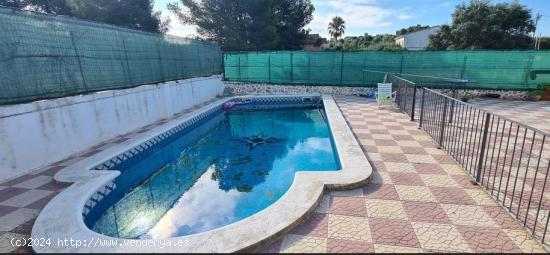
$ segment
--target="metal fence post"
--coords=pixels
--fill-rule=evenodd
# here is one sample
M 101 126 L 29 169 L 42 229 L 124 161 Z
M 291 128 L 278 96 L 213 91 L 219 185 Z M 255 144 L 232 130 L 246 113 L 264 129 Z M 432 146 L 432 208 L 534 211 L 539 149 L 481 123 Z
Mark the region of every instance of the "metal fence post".
M 443 148 L 444 133 L 445 129 L 445 124 L 447 115 L 448 99 L 449 98 L 445 97 L 444 106 L 441 122 L 440 131 L 439 144 L 440 148 Z
M 72 44 L 77 60 L 82 81 L 83 81 L 84 89 L 85 92 L 89 91 L 88 90 L 88 88 L 86 80 L 85 81 L 83 70 L 80 56 L 78 52 L 74 38 L 73 31 L 69 31 Z
M 415 119 L 415 114 L 416 100 L 417 86 L 415 82 L 413 89 L 412 107 L 411 112 L 411 121 L 414 121 Z
M 129 64 L 127 51 L 126 46 L 125 39 L 122 40 L 123 45 L 123 49 L 125 57 L 126 66 L 126 70 L 128 74 L 128 78 L 130 83 L 130 85 L 134 85 L 133 82 L 132 76 L 130 70 L 130 66 Z
M 162 59 L 160 51 L 160 43 L 157 43 L 157 54 L 159 63 L 160 71 L 160 75 L 163 83 L 164 82 L 166 81 L 165 79 L 164 70 L 163 66 Z
M 241 66 L 241 56 L 238 56 L 238 75 L 239 79 L 237 80 L 242 81 Z
M 451 102 L 451 109 L 450 114 L 449 123 L 452 123 L 453 115 L 454 117 L 455 106 L 455 102 L 453 99 Z M 456 99 L 457 93 L 457 89 L 453 82 L 452 90 L 453 98 Z
M 401 55 L 400 66 L 399 74 L 402 75 L 403 68 L 404 56 L 405 55 Z
M 419 127 L 417 128 L 421 129 L 422 127 L 424 115 L 425 96 L 425 92 L 426 92 L 425 88 L 422 88 L 422 94 L 421 105 L 420 114 Z
M 489 121 L 491 116 L 490 113 L 486 113 L 484 127 L 481 149 L 478 161 L 476 178 L 476 182 L 478 183 L 480 182 L 483 165 L 486 148 L 488 139 Z
M 272 81 L 271 74 L 271 55 L 268 55 L 268 67 L 269 83 L 273 82 Z
M 185 59 L 183 56 L 181 47 L 178 47 L 178 56 L 181 62 L 182 62 L 181 73 L 181 74 L 180 78 L 182 79 L 186 78 L 185 69 L 186 71 L 186 61 L 183 60 Z M 225 59 L 225 53 L 223 53 L 221 54 L 222 66 L 223 71 L 222 69 L 223 80 L 226 80 Z
M 291 83 L 293 83 L 294 79 L 293 68 L 294 70 L 293 61 L 293 52 L 291 52 L 290 55 L 290 66 L 291 70 L 290 68 Z
M 311 65 L 311 57 L 308 53 L 308 62 L 307 73 L 308 71 L 307 76 L 307 81 L 308 85 L 310 83 Z
M 341 51 L 341 56 L 340 71 L 340 85 L 342 85 L 343 79 L 344 59 L 344 53 L 345 52 Z
M 400 82 L 402 82 L 406 85 L 404 87 L 404 91 L 403 98 L 402 107 L 405 113 L 407 113 L 407 101 L 409 89 L 409 85 L 402 81 Z

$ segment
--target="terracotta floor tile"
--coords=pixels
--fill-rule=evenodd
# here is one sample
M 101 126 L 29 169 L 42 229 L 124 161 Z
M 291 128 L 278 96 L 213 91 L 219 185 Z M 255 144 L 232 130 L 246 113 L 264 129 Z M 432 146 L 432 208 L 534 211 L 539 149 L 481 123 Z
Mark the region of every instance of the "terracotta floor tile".
M 416 173 L 415 169 L 414 168 L 414 164 L 412 163 L 401 163 L 389 162 L 385 162 L 384 165 L 385 165 L 385 169 L 389 172 L 408 173 Z
M 318 237 L 326 238 L 328 233 L 328 215 L 326 214 L 313 213 L 306 221 L 294 228 L 290 233 L 293 234 L 305 236 Z
M 393 200 L 371 199 L 366 199 L 367 213 L 369 218 L 382 218 L 389 219 L 408 220 L 407 216 L 400 201 Z
M 381 172 L 375 171 L 377 172 L 373 172 L 372 175 L 371 183 L 376 184 L 392 184 L 391 178 L 387 172 Z
M 405 154 L 406 159 L 407 157 L 408 162 L 415 163 L 437 163 L 434 158 L 430 155 L 426 155 L 410 154 Z
M 462 205 L 440 204 L 453 224 L 458 225 L 470 226 L 483 227 L 498 227 L 498 224 L 494 222 L 490 216 L 486 214 L 482 207 L 478 206 L 466 205 Z
M 389 174 L 393 184 L 398 185 L 419 186 L 426 186 L 418 174 L 414 173 L 402 173 L 390 172 Z
M 548 253 L 548 251 L 544 250 L 539 244 L 539 243 L 530 236 L 525 230 L 521 229 L 511 230 L 513 229 L 503 229 L 503 230 L 518 248 L 522 250 L 522 252 L 527 253 Z
M 407 163 L 409 162 L 407 158 L 404 154 L 400 153 L 380 153 L 381 157 L 381 159 L 385 162 L 390 162 L 403 163 Z
M 417 248 L 402 246 L 397 246 L 378 244 L 374 244 L 375 253 L 422 253 L 422 249 L 421 248 Z
M 459 230 L 463 237 L 468 243 L 470 247 L 474 252 L 482 253 L 518 253 L 523 252 L 514 243 L 505 232 L 497 228 L 488 228 L 469 226 L 457 226 L 458 230 Z
M 29 190 L 28 189 L 12 187 L 10 187 L 3 189 L 0 193 L 0 203 L 19 195 L 24 193 Z
M 332 200 L 329 211 L 332 215 L 333 214 L 352 216 L 367 216 L 367 212 L 364 198 L 350 197 L 333 197 Z
M 460 188 L 433 187 L 430 187 L 432 192 L 440 203 L 447 204 L 454 204 L 473 205 L 477 203 L 462 189 Z
M 401 200 L 410 201 L 436 202 L 437 200 L 436 199 L 428 187 L 418 186 L 395 185 L 395 187 L 399 196 Z
M 370 218 L 369 221 L 370 226 L 373 240 L 373 243 L 377 244 L 381 244 L 397 246 L 416 247 L 420 247 L 419 243 L 412 227 L 409 221 L 398 220 L 388 219 L 384 219 Z
M 405 154 L 411 154 L 426 155 L 428 154 L 423 148 L 419 147 L 406 147 L 402 146 L 401 149 Z
M 332 191 L 329 193 L 333 196 L 346 197 L 363 197 L 364 195 L 364 193 L 363 188 L 358 188 L 356 189 L 350 190 L 346 190 Z
M 9 206 L 20 207 L 24 207 L 37 201 L 48 196 L 54 192 L 50 191 L 49 191 L 34 189 L 31 190 L 26 190 L 25 192 L 18 195 L 10 198 L 1 202 L 0 203 L 0 204 Z
M 53 181 L 53 177 L 52 176 L 40 175 L 36 175 L 32 178 L 14 185 L 12 187 L 16 187 L 28 189 L 35 189 L 39 187 L 49 183 Z
M 10 213 L 18 209 L 17 207 L 7 206 L 0 205 L 0 217 L 1 217 Z
M 16 178 L 6 182 L 2 183 L 3 186 L 14 186 L 36 177 L 36 176 L 29 174 L 28 174 Z
M 413 164 L 415 171 L 420 174 L 436 174 L 447 175 L 447 172 L 443 170 L 443 169 L 439 164 L 421 163 L 416 163 L 418 164 Z
M 503 207 L 498 206 L 494 203 L 493 206 L 484 206 L 482 207 L 487 215 L 495 222 L 499 225 L 504 229 L 521 229 L 521 227 L 514 218 L 511 217 L 506 211 L 501 208 Z
M 328 239 L 327 252 L 330 253 L 372 253 L 374 252 L 374 248 L 373 244 L 364 242 L 334 239 Z
M 372 199 L 378 199 L 397 200 L 400 198 L 399 197 L 396 190 L 394 186 L 390 184 L 385 184 L 369 183 L 371 184 L 367 184 L 364 188 L 364 191 L 365 197 Z
M 413 222 L 412 225 L 416 235 L 417 236 L 422 248 L 442 251 L 461 252 L 471 252 L 467 242 L 463 239 L 460 232 L 454 226 L 449 224 L 427 223 Z
M 462 188 L 467 189 L 476 189 L 480 187 L 477 184 L 473 183 L 471 179 L 466 175 L 450 175 L 450 177 L 454 179 Z
M 325 238 L 312 237 L 296 235 L 288 234 L 283 240 L 280 249 L 280 253 L 323 253 L 327 251 L 327 239 Z
M 328 237 L 334 239 L 350 240 L 355 241 L 359 241 L 372 242 L 370 227 L 368 218 L 363 217 L 345 216 L 339 215 L 329 214 L 329 218 Z
M 53 193 L 49 195 L 34 202 L 25 206 L 25 208 L 35 209 L 39 209 L 40 210 L 45 207 L 50 200 L 58 194 L 59 193 Z
M 495 200 L 491 198 L 489 194 L 488 195 L 486 191 L 480 188 L 478 189 L 465 189 L 464 191 L 474 200 L 477 205 L 485 205 L 490 206 L 495 204 Z
M 451 223 L 450 219 L 448 218 L 446 213 L 443 209 L 438 203 L 426 202 L 404 201 L 402 204 L 407 215 L 409 219 L 414 222 L 441 223 Z
M 426 186 L 435 187 L 444 187 L 457 188 L 461 186 L 453 179 L 449 176 L 448 175 L 428 174 L 420 174 L 419 176 L 426 185 Z

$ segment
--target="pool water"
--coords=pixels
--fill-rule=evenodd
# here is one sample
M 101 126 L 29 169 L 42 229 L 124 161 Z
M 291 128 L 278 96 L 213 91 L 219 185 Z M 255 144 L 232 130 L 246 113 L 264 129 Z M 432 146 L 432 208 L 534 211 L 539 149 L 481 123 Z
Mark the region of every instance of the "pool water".
M 222 111 L 185 134 L 180 136 L 136 161 L 119 167 L 122 174 L 115 180 L 117 187 L 84 221 L 94 231 L 110 236 L 124 238 L 165 238 L 192 234 L 210 230 L 241 220 L 258 212 L 277 201 L 290 188 L 296 171 L 328 171 L 341 169 L 322 106 L 318 107 L 261 110 L 240 110 Z

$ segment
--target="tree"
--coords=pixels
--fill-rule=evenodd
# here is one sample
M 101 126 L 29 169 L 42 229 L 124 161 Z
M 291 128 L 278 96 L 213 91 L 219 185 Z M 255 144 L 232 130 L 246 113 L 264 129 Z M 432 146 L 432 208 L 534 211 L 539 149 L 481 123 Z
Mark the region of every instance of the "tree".
M 396 35 L 401 35 L 410 33 L 426 29 L 431 27 L 429 25 L 423 26 L 419 24 L 415 25 L 417 26 L 411 26 L 407 28 L 403 28 L 399 30 L 396 31 Z
M 550 50 L 550 37 L 541 37 L 539 40 L 539 47 L 537 47 L 541 50 Z
M 349 51 L 397 51 L 404 50 L 401 46 L 396 44 L 394 40 L 395 36 L 389 34 L 377 35 L 373 36 L 366 33 L 362 36 L 359 36 L 350 40 L 332 40 L 321 47 L 323 50 L 334 51 L 332 50 Z
M 218 42 L 224 50 L 290 50 L 301 49 L 304 43 L 307 32 L 304 28 L 312 19 L 314 8 L 310 0 L 204 0 L 200 1 L 194 0 L 181 0 L 182 7 L 177 4 L 169 4 L 168 8 L 177 15 L 181 23 L 189 25 L 196 25 L 198 34 L 205 39 Z
M 28 9 L 49 14 L 70 16 L 82 19 L 101 22 L 114 25 L 151 32 L 166 32 L 169 21 L 162 21 L 160 17 L 161 12 L 153 12 L 153 6 L 154 0 L 0 0 L 0 5 L 24 9 Z
M 452 15 L 453 20 L 451 25 L 443 25 L 438 33 L 430 37 L 430 49 L 436 49 L 440 50 L 449 49 L 526 49 L 533 46 L 532 39 L 528 34 L 534 31 L 534 22 L 532 18 L 531 11 L 517 2 L 511 3 L 500 3 L 493 5 L 487 0 L 472 0 L 468 5 L 464 4 L 458 5 Z
M 328 26 L 328 30 L 330 35 L 337 40 L 340 37 L 344 34 L 345 30 L 345 22 L 341 17 L 337 16 L 334 16 Z

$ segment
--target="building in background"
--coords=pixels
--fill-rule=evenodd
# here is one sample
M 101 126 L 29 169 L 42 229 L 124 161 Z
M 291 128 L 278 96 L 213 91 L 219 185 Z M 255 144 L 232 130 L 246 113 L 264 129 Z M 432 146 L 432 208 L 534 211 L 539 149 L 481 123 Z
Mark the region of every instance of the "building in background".
M 303 45 L 303 50 L 306 51 L 320 51 L 321 49 L 321 45 L 327 42 L 327 39 L 322 37 L 318 34 L 308 34 L 306 37 L 304 47 Z
M 429 36 L 435 34 L 440 30 L 440 26 L 435 26 L 429 28 L 401 35 L 395 37 L 395 43 L 408 50 L 427 50 L 429 43 Z

